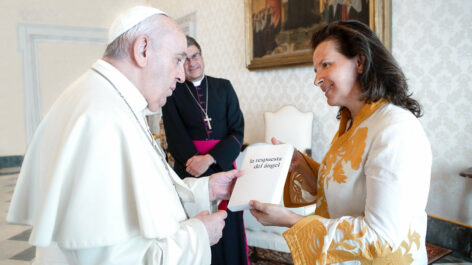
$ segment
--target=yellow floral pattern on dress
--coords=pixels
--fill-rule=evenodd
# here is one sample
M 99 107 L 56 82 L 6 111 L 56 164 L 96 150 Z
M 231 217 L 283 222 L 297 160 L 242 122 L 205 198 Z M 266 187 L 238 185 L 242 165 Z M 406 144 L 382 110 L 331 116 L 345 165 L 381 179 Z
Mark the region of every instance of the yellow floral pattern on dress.
M 375 103 L 365 104 L 352 122 L 351 128 L 346 131 L 348 121 L 350 120 L 350 113 L 346 109 L 342 113 L 339 129 L 332 141 L 331 146 L 324 158 L 322 162 L 318 173 L 317 190 L 317 206 L 314 214 L 327 218 L 330 218 L 325 191 L 328 187 L 330 181 L 334 181 L 340 184 L 345 183 L 348 177 L 344 171 L 344 167 L 350 166 L 351 170 L 358 170 L 361 165 L 366 146 L 366 142 L 368 131 L 367 127 L 358 128 L 361 123 L 372 114 L 381 106 L 387 102 L 382 100 Z
M 320 221 L 318 216 L 312 216 L 303 221 L 284 233 L 284 235 L 289 245 L 295 265 L 305 265 L 314 264 L 319 265 L 336 263 L 348 261 L 360 261 L 362 265 L 407 265 L 413 263 L 412 253 L 420 248 L 420 236 L 417 232 L 409 230 L 408 239 L 401 242 L 400 246 L 397 250 L 393 251 L 391 247 L 379 239 L 367 245 L 365 238 L 367 231 L 367 227 L 364 227 L 360 232 L 356 233 L 351 223 L 347 220 L 340 221 L 336 227 L 336 234 L 343 234 L 341 239 L 332 241 L 327 251 L 323 250 L 327 239 L 328 233 L 324 224 Z M 412 249 L 413 245 L 417 248 Z
M 364 127 L 356 130 L 353 136 L 349 137 L 351 135 L 342 135 L 341 137 L 334 140 L 330 150 L 329 150 L 320 166 L 320 170 L 318 176 L 318 185 L 317 190 L 318 200 L 315 214 L 319 215 L 326 218 L 330 218 L 324 190 L 328 188 L 329 181 L 332 180 L 340 184 L 346 182 L 347 177 L 344 171 L 344 166 L 349 166 L 354 170 L 358 170 L 362 161 L 363 156 L 366 145 L 366 141 L 368 129 Z M 348 140 L 344 140 L 346 136 Z
M 326 264 L 326 253 L 323 252 L 324 248 L 324 239 L 327 234 L 326 228 L 321 221 L 318 220 L 319 216 L 311 216 L 303 219 L 301 222 L 307 224 L 309 223 L 310 225 L 300 227 L 301 234 L 310 235 L 318 235 L 315 237 L 300 237 L 298 233 L 293 233 L 288 230 L 283 234 L 287 241 L 291 250 L 292 257 L 296 265 L 297 264 L 315 264 L 314 261 L 316 261 L 316 264 Z
M 327 206 L 327 202 L 326 197 L 324 191 L 324 185 L 325 179 L 327 175 L 327 169 L 325 161 L 329 154 L 325 157 L 325 159 L 320 166 L 319 175 L 318 173 L 317 196 L 317 203 L 315 211 L 315 214 L 321 216 L 325 218 L 330 218 Z
M 316 191 L 315 187 L 310 187 L 306 182 L 304 178 L 301 174 L 296 171 L 290 171 L 287 177 L 287 181 L 290 186 L 284 194 L 284 196 L 288 196 L 288 198 L 284 198 L 284 201 L 288 201 L 294 204 L 298 207 L 312 204 L 316 199 L 315 194 L 316 196 Z M 307 196 L 303 196 L 303 192 L 306 192 Z
M 283 200 L 286 207 L 300 207 L 316 203 L 317 197 L 317 183 L 313 186 L 307 183 L 304 177 L 298 172 L 296 168 L 294 169 L 291 168 L 287 176 L 286 182 L 284 188 Z M 315 177 L 317 177 L 319 170 L 320 164 L 303 154 L 302 155 L 306 162 L 312 171 Z
M 349 165 L 350 162 L 350 167 L 354 170 L 358 170 L 362 161 L 363 156 L 365 148 L 368 129 L 365 126 L 364 128 L 360 128 L 355 131 L 354 135 L 348 138 L 343 145 L 340 146 L 335 150 L 333 155 L 337 161 L 333 165 L 328 164 L 327 167 L 331 166 L 333 168 L 331 176 L 326 179 L 327 183 L 328 181 L 333 180 L 340 184 L 342 183 L 346 183 L 347 176 L 345 174 L 343 167 Z
M 403 241 L 394 249 L 383 239 L 365 221 L 364 211 L 356 217 L 343 217 L 339 219 L 330 219 L 326 194 L 328 190 L 328 185 L 333 182 L 340 184 L 350 182 L 349 176 L 358 177 L 362 165 L 367 146 L 368 126 L 361 126 L 362 122 L 375 112 L 379 107 L 387 102 L 380 101 L 375 103 L 366 104 L 356 116 L 350 129 L 346 130 L 347 121 L 350 117 L 344 112 L 341 117 L 340 127 L 331 144 L 330 149 L 319 166 L 317 184 L 317 202 L 316 215 L 303 218 L 283 234 L 291 251 L 295 265 L 330 264 L 351 261 L 357 261 L 364 265 L 407 265 L 415 262 L 414 257 L 425 258 L 418 251 L 425 251 L 421 244 L 424 240 L 415 226 L 411 226 L 407 234 L 403 235 Z

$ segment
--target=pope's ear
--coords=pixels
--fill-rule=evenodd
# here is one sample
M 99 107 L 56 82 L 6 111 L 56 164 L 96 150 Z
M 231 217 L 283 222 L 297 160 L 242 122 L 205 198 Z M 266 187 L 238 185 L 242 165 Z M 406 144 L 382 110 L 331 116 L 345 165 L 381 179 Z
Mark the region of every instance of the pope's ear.
M 132 45 L 132 52 L 133 58 L 138 66 L 140 67 L 144 67 L 147 65 L 149 58 L 149 53 L 151 48 L 150 43 L 148 36 L 143 35 L 139 35 L 135 40 Z

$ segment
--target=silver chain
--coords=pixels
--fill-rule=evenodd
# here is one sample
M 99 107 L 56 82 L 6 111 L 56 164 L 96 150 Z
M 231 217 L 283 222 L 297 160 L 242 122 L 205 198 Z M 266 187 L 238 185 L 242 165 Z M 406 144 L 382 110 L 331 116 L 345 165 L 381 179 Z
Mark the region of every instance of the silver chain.
M 120 96 L 126 104 L 136 120 L 140 126 L 139 126 L 145 135 L 146 135 L 154 149 L 159 155 L 165 167 L 169 177 L 172 179 L 170 171 L 167 161 L 165 159 L 165 154 L 164 152 L 156 142 L 153 137 L 151 132 L 148 127 L 144 128 L 144 127 L 127 101 L 121 93 L 113 83 L 107 77 L 97 70 L 93 68 L 92 69 L 110 83 L 115 90 Z
M 189 93 L 194 100 L 205 116 L 207 122 L 210 130 L 212 129 L 210 123 L 211 119 L 209 119 L 208 112 L 208 104 L 209 106 L 208 97 L 208 81 L 206 76 L 205 75 L 206 89 L 206 100 L 205 105 L 206 103 L 205 110 L 204 110 L 196 98 L 191 91 L 189 87 L 186 82 L 184 82 L 187 89 Z M 197 93 L 198 95 L 198 92 Z
M 139 126 L 145 135 L 146 135 L 154 149 L 159 155 L 166 170 L 171 182 L 173 185 L 182 206 L 183 208 L 183 202 L 181 198 L 178 194 L 175 184 L 172 179 L 168 163 L 165 159 L 165 154 L 164 152 L 156 142 L 153 137 L 151 131 L 150 131 L 148 126 L 146 126 L 146 130 L 127 101 L 110 79 L 96 69 L 92 68 L 97 73 L 110 83 L 115 90 L 120 96 L 126 104 L 133 115 Z M 184 208 L 183 211 L 186 217 L 186 219 L 190 219 L 187 213 Z

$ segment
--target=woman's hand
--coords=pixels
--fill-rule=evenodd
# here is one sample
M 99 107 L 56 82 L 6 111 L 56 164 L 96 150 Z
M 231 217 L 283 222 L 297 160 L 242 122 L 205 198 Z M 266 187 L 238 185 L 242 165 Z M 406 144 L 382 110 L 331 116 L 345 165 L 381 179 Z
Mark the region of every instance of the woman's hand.
M 302 155 L 298 150 L 294 148 L 293 156 L 292 157 L 291 166 L 290 170 L 294 170 L 291 168 L 298 167 L 301 163 L 306 164 L 305 160 L 304 160 Z M 271 140 L 272 144 L 275 145 L 283 144 L 285 143 L 279 140 L 274 137 L 272 137 Z
M 301 174 L 306 179 L 308 184 L 316 189 L 316 178 L 314 173 L 307 163 L 302 154 L 301 152 L 296 149 L 294 149 L 294 150 L 290 167 L 290 171 L 295 171 Z M 271 140 L 272 144 L 276 145 L 281 144 L 283 144 L 283 142 L 279 140 L 272 136 Z
M 275 145 L 283 144 L 285 143 L 281 141 L 274 137 L 272 137 L 271 140 L 272 144 Z
M 303 218 L 303 216 L 296 214 L 280 205 L 266 203 L 262 203 L 255 200 L 251 200 L 249 204 L 251 207 L 250 211 L 253 216 L 257 219 L 257 221 L 266 226 L 279 226 L 290 227 Z

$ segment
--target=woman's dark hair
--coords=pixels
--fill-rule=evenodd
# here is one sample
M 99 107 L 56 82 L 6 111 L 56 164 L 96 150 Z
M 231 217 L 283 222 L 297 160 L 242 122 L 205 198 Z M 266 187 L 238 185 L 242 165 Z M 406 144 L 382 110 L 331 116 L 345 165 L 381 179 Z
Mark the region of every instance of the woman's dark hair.
M 404 108 L 410 111 L 417 117 L 421 117 L 423 113 L 419 102 L 412 98 L 408 91 L 408 87 L 405 76 L 394 58 L 368 26 L 358 21 L 352 20 L 346 21 L 337 21 L 329 24 L 313 34 L 312 41 L 312 46 L 314 50 L 322 42 L 328 40 L 333 40 L 337 42 L 338 46 L 337 48 L 340 53 L 349 58 L 360 55 L 365 57 L 363 71 L 359 76 L 359 80 L 362 90 L 361 99 L 367 103 L 376 102 L 381 99 L 385 99 L 396 105 Z

